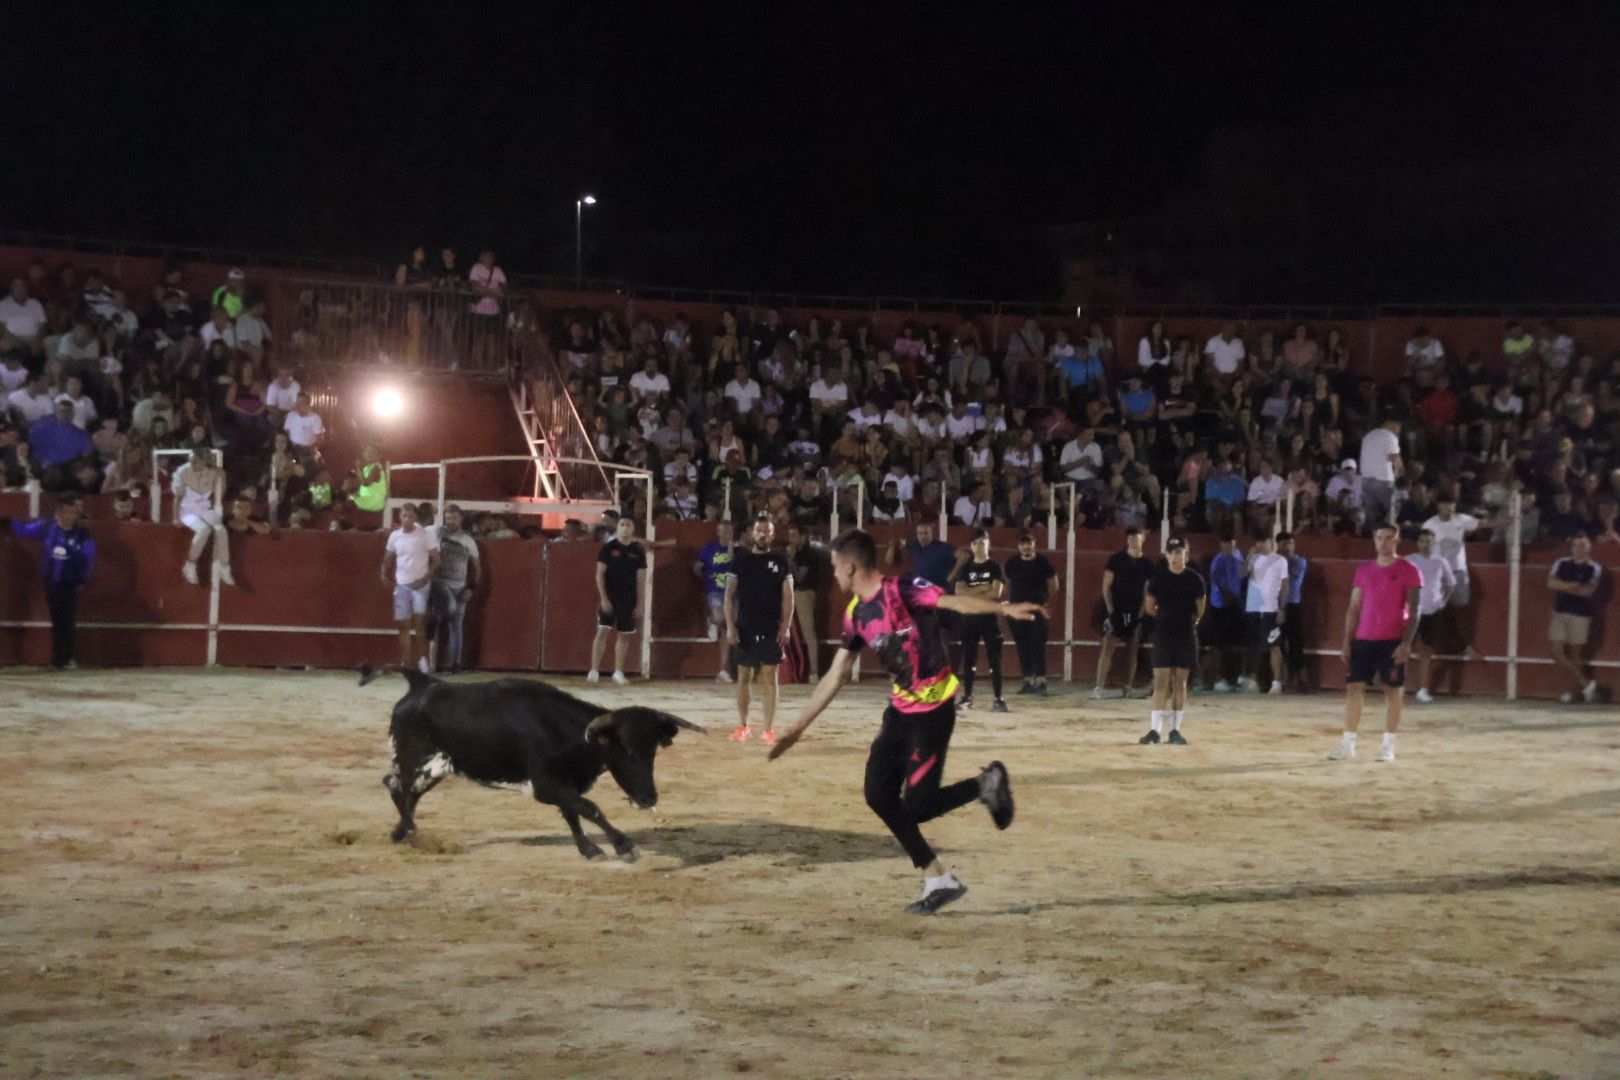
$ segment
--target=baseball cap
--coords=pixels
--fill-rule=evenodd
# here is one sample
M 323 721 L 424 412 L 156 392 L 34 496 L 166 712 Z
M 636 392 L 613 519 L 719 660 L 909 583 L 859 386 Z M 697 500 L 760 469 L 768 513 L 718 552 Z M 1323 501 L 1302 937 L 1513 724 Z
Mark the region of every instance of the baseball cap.
M 228 272 L 227 276 L 228 280 L 239 281 L 245 279 L 245 274 L 240 268 L 231 268 Z
M 1166 553 L 1182 550 L 1186 549 L 1186 544 L 1184 540 L 1178 537 L 1172 537 L 1167 542 L 1165 546 Z
M 1357 469 L 1357 463 L 1355 459 L 1345 459 L 1340 466 L 1341 469 L 1349 469 L 1353 470 Z

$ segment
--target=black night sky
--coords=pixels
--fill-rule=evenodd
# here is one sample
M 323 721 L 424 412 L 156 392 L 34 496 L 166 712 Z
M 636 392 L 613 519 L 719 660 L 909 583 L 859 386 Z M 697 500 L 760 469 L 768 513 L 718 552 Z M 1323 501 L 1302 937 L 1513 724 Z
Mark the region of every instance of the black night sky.
M 1079 250 L 1130 272 L 1142 299 L 1265 302 L 1620 300 L 1620 36 L 1612 19 L 1527 14 L 1529 5 L 1196 5 L 1049 5 L 933 5 L 551 5 L 209 4 L 41 6 L 13 12 L 0 80 L 8 84 L 0 184 L 0 228 L 395 261 L 412 242 L 496 247 L 510 272 L 570 273 L 575 195 L 593 190 L 603 201 L 587 213 L 587 273 L 645 283 L 866 294 L 1056 299 L 1063 288 L 1062 255 Z

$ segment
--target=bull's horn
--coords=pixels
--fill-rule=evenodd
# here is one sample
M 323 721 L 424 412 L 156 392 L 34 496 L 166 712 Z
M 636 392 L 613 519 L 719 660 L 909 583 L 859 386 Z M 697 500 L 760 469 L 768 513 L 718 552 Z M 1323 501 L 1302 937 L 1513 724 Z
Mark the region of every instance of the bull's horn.
M 703 727 L 679 717 L 671 717 L 677 727 L 695 732 L 701 734 L 707 734 L 707 730 Z
M 594 740 L 612 728 L 615 722 L 615 718 L 613 712 L 607 712 L 596 717 L 590 721 L 584 733 L 584 739 L 588 742 Z

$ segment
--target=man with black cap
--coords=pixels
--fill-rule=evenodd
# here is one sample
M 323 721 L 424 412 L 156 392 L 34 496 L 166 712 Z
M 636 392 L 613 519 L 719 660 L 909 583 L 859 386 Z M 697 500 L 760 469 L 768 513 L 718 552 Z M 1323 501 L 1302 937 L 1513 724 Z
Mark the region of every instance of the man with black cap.
M 1154 569 L 1144 589 L 1143 614 L 1154 618 L 1152 642 L 1153 693 L 1149 732 L 1138 741 L 1143 744 L 1155 744 L 1161 741 L 1160 731 L 1167 720 L 1170 726 L 1167 742 L 1183 746 L 1187 743 L 1181 732 L 1189 673 L 1197 665 L 1198 649 L 1196 626 L 1206 607 L 1205 583 L 1197 572 L 1188 567 L 1186 543 L 1180 538 L 1171 538 L 1166 545 L 1167 564 Z

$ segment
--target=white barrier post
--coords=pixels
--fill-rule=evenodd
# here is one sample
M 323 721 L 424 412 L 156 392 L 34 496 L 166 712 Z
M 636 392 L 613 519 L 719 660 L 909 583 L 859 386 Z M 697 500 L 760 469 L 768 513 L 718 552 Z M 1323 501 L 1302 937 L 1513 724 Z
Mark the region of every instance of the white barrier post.
M 1162 493 L 1160 536 L 1160 553 L 1162 557 L 1165 553 L 1171 532 L 1170 509 L 1170 493 L 1167 487 Z
M 37 478 L 31 477 L 25 487 L 28 498 L 28 515 L 31 520 L 41 517 L 41 486 Z
M 1065 618 L 1064 680 L 1066 684 L 1072 682 L 1075 618 L 1074 580 L 1076 571 L 1076 491 L 1074 484 L 1069 484 L 1069 516 L 1066 549 L 1066 573 Z
M 279 473 L 276 456 L 272 454 L 269 474 L 270 485 L 267 497 L 269 519 L 272 526 L 278 525 L 277 515 L 279 500 L 279 489 L 278 485 Z
M 1512 515 L 1508 537 L 1508 567 L 1509 571 L 1508 596 L 1506 698 L 1510 701 L 1516 700 L 1519 656 L 1519 620 L 1521 597 L 1521 584 L 1520 580 L 1521 558 L 1522 496 L 1515 492 L 1512 504 Z
M 829 520 L 829 542 L 840 535 L 840 520 L 837 489 L 836 484 L 832 487 L 830 502 L 831 506 Z
M 940 506 L 937 529 L 939 539 L 946 542 L 949 528 L 948 499 L 942 481 L 941 486 Z
M 645 681 L 651 678 L 652 645 L 655 550 L 653 545 L 656 538 L 654 514 L 654 501 L 655 489 L 653 477 L 649 473 L 646 477 L 646 514 L 645 529 L 647 540 L 645 597 L 643 604 L 641 654 L 641 676 Z
M 441 461 L 438 468 L 437 507 L 436 512 L 436 521 L 442 525 L 447 497 L 447 466 L 445 462 Z
M 152 452 L 151 521 L 159 524 L 161 517 L 161 490 L 158 449 L 154 443 Z
M 859 529 L 864 529 L 865 491 L 865 482 L 859 482 L 855 485 L 856 495 L 856 504 L 855 527 Z
M 726 521 L 732 521 L 732 515 L 731 493 L 732 481 L 728 475 L 723 481 L 723 486 L 724 490 L 723 497 L 724 500 L 722 510 L 721 520 Z

